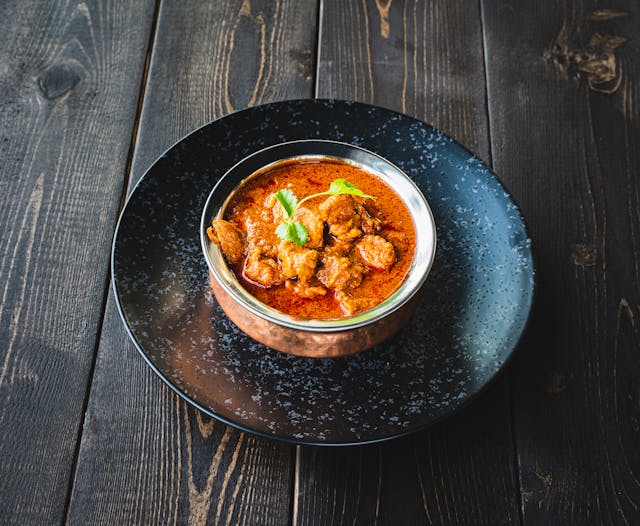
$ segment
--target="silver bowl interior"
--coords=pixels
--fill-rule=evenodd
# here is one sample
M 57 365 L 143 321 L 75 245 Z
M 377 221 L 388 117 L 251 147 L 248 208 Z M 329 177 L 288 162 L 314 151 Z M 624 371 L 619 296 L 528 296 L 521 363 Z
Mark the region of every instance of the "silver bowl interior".
M 256 315 L 275 323 L 299 330 L 331 332 L 352 329 L 375 322 L 402 307 L 420 290 L 428 275 L 435 257 L 436 241 L 436 230 L 432 213 L 423 194 L 408 176 L 396 166 L 373 152 L 349 144 L 323 140 L 303 140 L 283 143 L 260 150 L 244 158 L 227 171 L 210 193 L 202 213 L 200 233 L 202 247 L 209 268 L 213 276 L 233 299 Z M 293 317 L 270 307 L 259 301 L 243 288 L 228 267 L 218 246 L 209 240 L 206 231 L 213 218 L 221 218 L 232 194 L 248 179 L 263 173 L 273 165 L 288 162 L 323 160 L 327 159 L 340 161 L 354 165 L 376 176 L 396 192 L 408 208 L 413 219 L 416 236 L 416 250 L 406 279 L 393 294 L 371 309 L 348 318 L 320 320 Z

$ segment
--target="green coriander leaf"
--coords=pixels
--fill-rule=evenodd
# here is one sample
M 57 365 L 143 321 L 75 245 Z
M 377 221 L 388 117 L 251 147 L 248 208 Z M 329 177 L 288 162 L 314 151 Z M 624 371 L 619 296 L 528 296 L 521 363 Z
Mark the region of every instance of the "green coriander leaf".
M 366 198 L 375 199 L 375 196 L 368 195 L 358 188 L 352 183 L 345 179 L 340 178 L 333 181 L 331 184 L 327 193 L 330 194 L 346 194 L 353 195 Z
M 290 189 L 283 189 L 274 194 L 276 198 L 279 202 L 284 210 L 287 218 L 291 218 L 295 210 L 298 201 L 296 197 Z
M 300 247 L 305 244 L 308 238 L 308 232 L 304 225 L 298 222 L 288 222 L 288 221 L 280 224 L 275 231 L 278 237 L 286 241 L 291 241 Z
M 281 239 L 286 241 L 290 241 L 292 236 L 291 237 L 290 230 L 291 224 L 287 222 L 283 222 L 278 225 L 278 226 L 275 231 L 276 235 Z
M 294 228 L 294 239 L 292 240 L 295 244 L 299 246 L 303 246 L 307 242 L 308 236 L 308 232 L 305 226 L 298 222 L 291 223 Z
M 299 201 L 290 189 L 283 189 L 274 194 L 276 198 L 282 207 L 288 220 L 284 221 L 277 227 L 275 231 L 279 238 L 287 241 L 291 241 L 299 246 L 303 246 L 308 240 L 308 232 L 303 224 L 291 220 L 297 208 L 307 200 L 326 195 L 340 195 L 344 194 L 353 195 L 365 198 L 375 199 L 375 197 L 364 193 L 353 184 L 345 179 L 337 179 L 332 182 L 328 191 L 315 194 L 306 197 Z

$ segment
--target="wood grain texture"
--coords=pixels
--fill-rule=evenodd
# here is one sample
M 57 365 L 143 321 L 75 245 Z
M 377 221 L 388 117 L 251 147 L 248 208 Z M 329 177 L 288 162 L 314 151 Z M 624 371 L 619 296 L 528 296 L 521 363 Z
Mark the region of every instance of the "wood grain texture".
M 290 484 L 290 448 L 251 437 L 208 418 L 190 407 L 161 383 L 133 348 L 122 326 L 114 301 L 110 297 L 83 436 L 69 515 L 69 524 L 230 524 L 283 524 L 288 521 Z
M 157 35 L 153 70 L 149 80 L 146 102 L 143 108 L 140 139 L 134 160 L 132 173 L 134 178 L 139 178 L 158 156 L 188 132 L 216 118 L 244 108 L 268 102 L 313 96 L 313 83 L 317 9 L 315 0 L 278 0 L 274 1 L 228 0 L 211 7 L 205 3 L 163 2 L 161 23 L 166 23 L 166 30 L 160 27 Z M 172 17 L 182 17 L 182 30 L 171 29 Z M 185 19 L 190 9 L 191 19 Z
M 387 0 L 366 1 L 350 0 L 346 2 L 323 1 L 323 18 L 318 70 L 318 96 L 356 100 L 386 107 L 426 121 L 464 143 L 468 148 L 485 161 L 490 161 L 480 14 L 479 8 L 466 2 L 431 2 Z
M 251 437 L 202 416 L 165 387 L 135 351 L 127 337 L 111 297 L 105 319 L 72 496 L 69 518 L 70 524 L 288 524 L 290 517 L 293 447 Z M 316 2 L 270 1 L 203 2 L 197 1 L 162 1 L 133 163 L 132 183 L 139 179 L 146 167 L 178 138 L 214 118 L 246 106 L 278 99 L 308 97 L 312 92 L 311 54 L 316 40 Z
M 593 2 L 576 0 L 549 2 L 482 2 L 485 23 L 491 126 L 495 168 L 519 199 L 530 228 L 538 270 L 538 296 L 527 348 L 518 356 L 514 369 L 516 429 L 525 525 L 640 524 L 640 338 L 638 323 L 640 295 L 639 253 L 640 229 L 640 114 L 640 54 L 640 6 L 634 1 Z
M 299 447 L 296 471 L 296 500 L 294 504 L 294 525 L 366 524 L 513 524 L 519 522 L 508 387 L 502 378 L 465 411 L 428 431 L 382 445 L 335 450 Z M 490 160 L 482 43 L 482 32 L 479 6 L 457 1 L 375 1 L 350 0 L 346 2 L 324 2 L 323 12 L 318 85 L 320 97 L 350 98 L 391 108 L 430 122 L 464 143 L 483 159 Z
M 337 524 L 512 524 L 518 522 L 515 482 L 510 474 L 509 413 L 505 408 L 506 382 L 502 382 L 458 415 L 430 430 L 381 445 L 334 449 L 300 447 L 296 472 L 297 500 L 294 506 L 294 524 L 319 526 Z
M 153 8 L 153 1 L 128 2 L 72 1 L 43 2 L 10 0 L 0 3 L 0 121 L 2 125 L 0 132 L 0 283 L 0 524 L 53 524 L 62 521 L 104 305 L 111 238 L 116 219 L 138 99 Z

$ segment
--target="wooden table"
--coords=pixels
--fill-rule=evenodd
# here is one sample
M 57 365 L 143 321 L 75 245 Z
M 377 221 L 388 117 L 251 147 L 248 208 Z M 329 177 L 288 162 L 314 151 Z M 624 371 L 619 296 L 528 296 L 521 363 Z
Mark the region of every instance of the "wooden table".
M 60 1 L 6 0 L 0 4 L 0 218 L 0 524 L 58 524 L 422 524 L 640 524 L 640 4 L 635 0 L 464 1 L 460 0 L 112 0 Z M 431 123 L 465 144 L 492 167 L 519 203 L 531 233 L 538 271 L 538 290 L 532 320 L 513 361 L 497 382 L 465 410 L 427 431 L 381 445 L 345 448 L 298 447 L 253 437 L 206 418 L 165 387 L 135 351 L 118 316 L 110 287 L 110 243 L 125 195 L 159 154 L 192 129 L 230 112 L 269 101 L 310 97 L 353 99 L 391 108 Z

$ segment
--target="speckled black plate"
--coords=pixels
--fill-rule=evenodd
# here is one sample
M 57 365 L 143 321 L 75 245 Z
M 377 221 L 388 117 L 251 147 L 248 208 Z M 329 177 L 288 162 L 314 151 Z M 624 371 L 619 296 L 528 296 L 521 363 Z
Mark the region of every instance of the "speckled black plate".
M 139 351 L 160 377 L 195 406 L 229 424 L 259 435 L 301 443 L 333 445 L 360 444 L 388 439 L 416 431 L 453 412 L 481 390 L 496 375 L 514 349 L 526 324 L 532 301 L 534 281 L 532 255 L 523 220 L 507 192 L 483 164 L 457 143 L 424 123 L 391 111 L 358 103 L 304 100 L 269 104 L 235 113 L 206 125 L 176 144 L 151 167 L 132 193 L 121 216 L 113 246 L 112 269 L 117 302 L 125 324 Z M 276 143 L 307 138 L 331 139 L 358 145 L 384 156 L 411 176 L 425 194 L 435 216 L 438 238 L 436 259 L 426 285 L 424 299 L 411 322 L 393 341 L 351 357 L 321 360 L 300 358 L 265 348 L 240 332 L 221 311 L 210 291 L 206 265 L 199 242 L 199 219 L 208 193 L 225 171 L 247 154 Z

